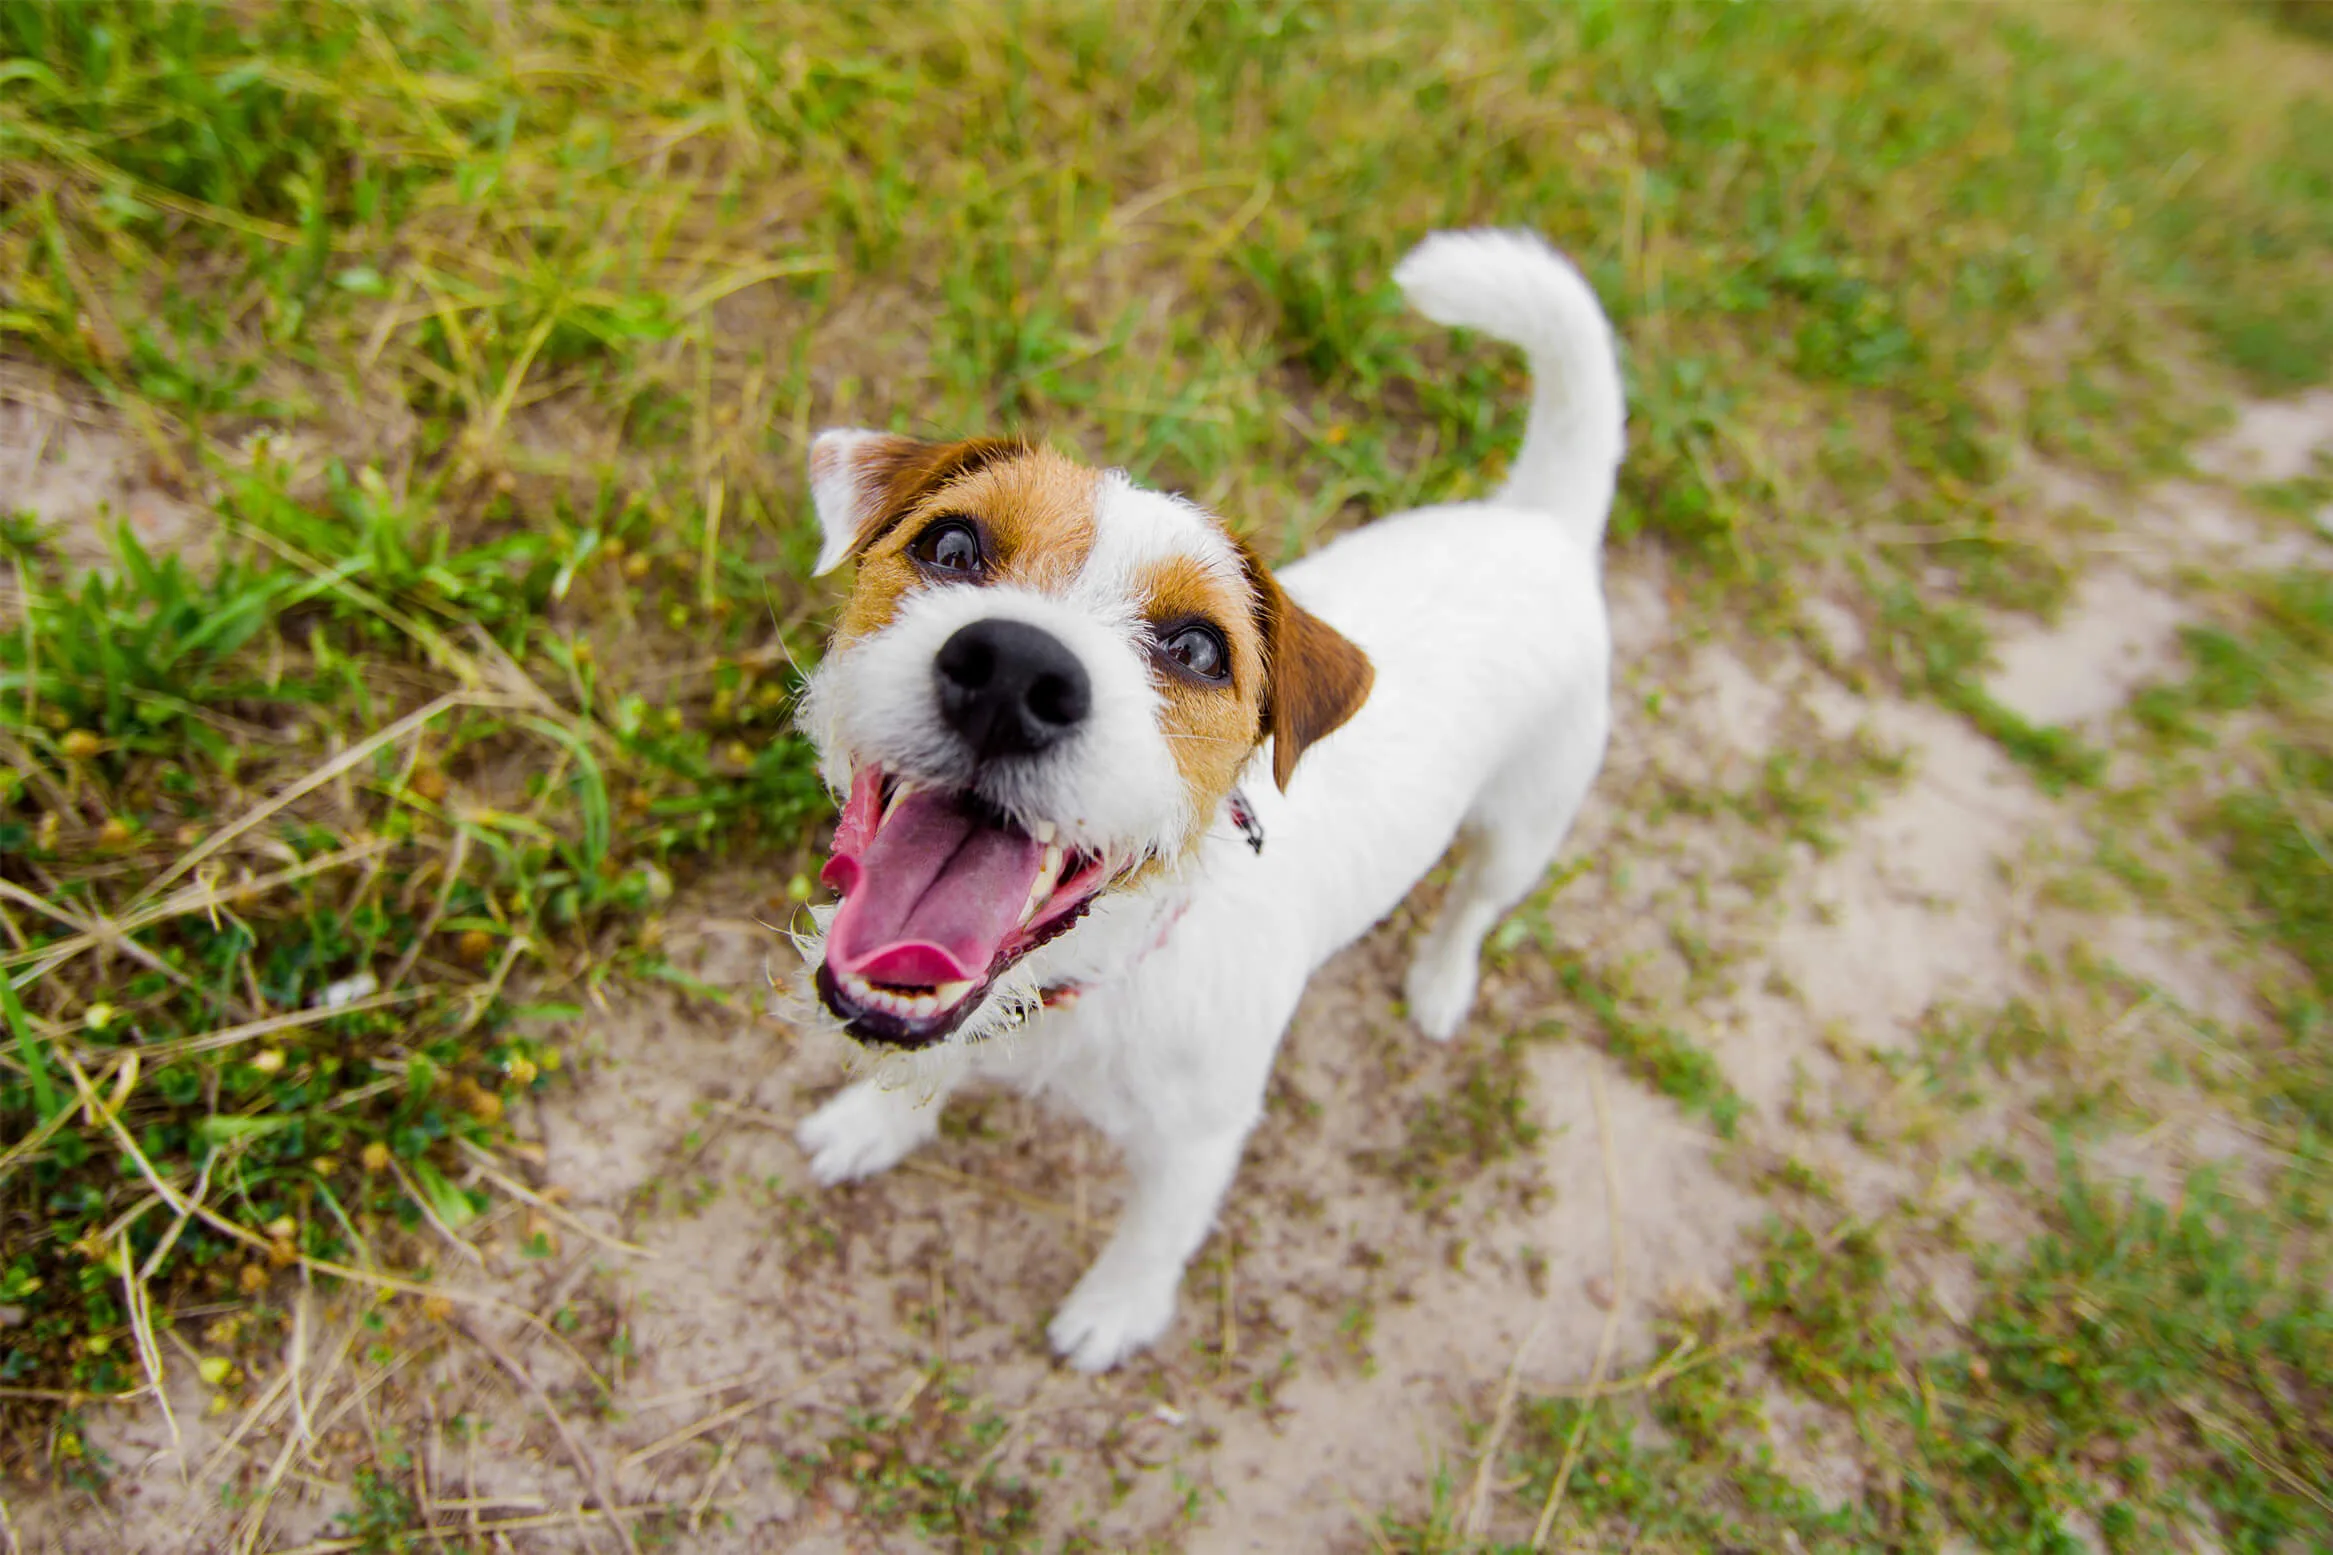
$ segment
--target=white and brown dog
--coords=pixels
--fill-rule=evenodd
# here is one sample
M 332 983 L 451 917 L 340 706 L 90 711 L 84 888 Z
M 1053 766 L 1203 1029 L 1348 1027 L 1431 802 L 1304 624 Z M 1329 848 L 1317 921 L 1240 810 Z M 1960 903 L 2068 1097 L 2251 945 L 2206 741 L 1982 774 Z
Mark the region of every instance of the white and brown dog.
M 932 443 L 852 429 L 821 434 L 809 459 L 824 571 L 856 558 L 857 580 L 802 714 L 844 808 L 823 879 L 842 893 L 806 944 L 823 1006 L 863 1043 L 915 1054 L 909 1065 L 854 1082 L 799 1127 L 815 1176 L 830 1184 L 884 1171 L 934 1134 L 947 1091 L 973 1078 L 1059 1099 L 1116 1141 L 1130 1165 L 1132 1194 L 1114 1236 L 1051 1323 L 1053 1345 L 1078 1368 L 1104 1370 L 1157 1338 L 1170 1323 L 1183 1268 L 1205 1237 L 1260 1111 L 1275 1050 L 1313 970 L 1387 914 L 1457 840 L 1464 860 L 1406 976 L 1409 1015 L 1429 1038 L 1448 1039 L 1470 1011 L 1484 934 L 1543 877 L 1601 765 L 1609 722 L 1609 641 L 1598 554 L 1623 446 L 1623 390 L 1610 326 L 1585 280 L 1534 236 L 1475 231 L 1429 237 L 1395 273 L 1424 314 L 1522 346 L 1536 380 L 1526 434 L 1511 474 L 1493 500 L 1417 510 L 1353 532 L 1277 576 L 1196 505 L 1015 441 Z

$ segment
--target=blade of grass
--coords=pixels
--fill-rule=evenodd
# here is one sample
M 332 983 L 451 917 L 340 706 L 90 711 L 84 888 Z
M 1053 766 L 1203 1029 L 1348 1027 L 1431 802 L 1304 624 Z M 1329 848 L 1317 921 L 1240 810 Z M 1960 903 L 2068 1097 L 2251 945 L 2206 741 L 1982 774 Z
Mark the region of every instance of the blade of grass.
M 44 1125 L 58 1116 L 60 1111 L 56 1087 L 44 1055 L 44 1044 L 33 1030 L 10 979 L 0 975 L 0 1013 L 5 1016 L 26 1069 L 36 1108 Z

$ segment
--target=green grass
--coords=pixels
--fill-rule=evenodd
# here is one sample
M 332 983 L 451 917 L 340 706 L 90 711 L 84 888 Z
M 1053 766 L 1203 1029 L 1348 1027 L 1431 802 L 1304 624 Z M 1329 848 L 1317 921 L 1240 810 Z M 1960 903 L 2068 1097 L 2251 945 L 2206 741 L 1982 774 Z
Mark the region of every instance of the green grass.
M 1981 689 L 1990 621 L 2057 608 L 2072 579 L 2015 464 L 2026 448 L 2128 482 L 2172 467 L 2227 385 L 2172 368 L 2169 339 L 2273 389 L 2321 379 L 2333 357 L 2333 132 L 2298 8 L 2102 10 L 1487 4 L 1434 12 L 1252 0 L 1141 10 L 995 3 L 935 11 L 729 4 L 0 2 L 0 370 L 87 395 L 215 529 L 208 557 L 149 554 L 125 533 L 102 576 L 78 576 L 28 521 L 0 512 L 0 968 L 0 1309 L 0 1462 L 45 1440 L 35 1415 L 141 1384 L 139 1310 L 251 1301 L 240 1344 L 275 1344 L 274 1270 L 409 1265 L 486 1205 L 466 1165 L 556 1068 L 558 1020 L 601 980 L 654 968 L 659 905 L 716 858 L 788 881 L 824 805 L 785 714 L 825 609 L 799 471 L 805 432 L 825 422 L 1036 433 L 1198 496 L 1281 555 L 1401 503 L 1486 489 L 1521 429 L 1521 364 L 1406 317 L 1384 276 L 1424 230 L 1474 221 L 1529 224 L 1580 256 L 1626 336 L 1633 430 L 1614 543 L 1667 551 L 1691 610 L 1780 630 L 1808 579 L 1851 575 L 1874 647 L 1852 673 L 1956 709 L 2055 788 L 2096 784 L 2103 753 L 2005 710 Z M 2207 818 L 2242 902 L 2318 981 L 2292 1004 L 2293 1074 L 2322 1076 L 2326 896 L 2315 853 L 2325 744 L 2303 729 L 2264 767 L 2284 788 L 2230 797 Z M 1731 1132 L 1743 1105 L 1690 1036 L 1584 978 L 1568 991 L 1631 1072 Z M 1442 1185 L 1529 1135 L 1494 1066 L 1420 1123 L 1407 1173 Z M 1880 758 L 1836 769 L 1780 760 L 1740 803 L 1819 849 Z M 2164 737 L 2235 707 L 2270 638 L 2232 626 L 2159 716 Z M 906 1458 L 901 1503 L 937 1537 L 1006 1536 L 922 1482 Z M 2299 583 L 2258 606 L 2289 638 L 2323 617 Z M 337 1011 L 317 1000 L 363 976 L 376 991 Z M 2275 1105 L 2323 1120 L 2313 1079 Z M 1776 1498 L 1764 1526 L 1824 1526 Z
M 1622 1067 L 1688 1111 L 1705 1115 L 1722 1136 L 1732 1138 L 1746 1107 L 1713 1058 L 1684 1034 L 1645 1016 L 1630 993 L 1625 977 L 1601 976 L 1579 965 L 1566 965 L 1558 974 L 1565 993 L 1600 1026 L 1609 1053 Z M 1555 1024 L 1540 1034 L 1558 1038 L 1571 1035 L 1567 1028 Z
M 1405 1136 L 1397 1147 L 1362 1155 L 1363 1164 L 1401 1185 L 1413 1209 L 1426 1215 L 1447 1216 L 1456 1208 L 1465 1189 L 1486 1172 L 1527 1157 L 1544 1132 L 1532 1117 L 1530 1076 L 1524 1039 L 1510 1034 L 1485 1053 L 1469 1056 L 1461 1073 L 1425 1094 L 1407 1121 Z M 1521 1187 L 1526 1201 L 1539 1187 L 1535 1180 Z
M 2297 1108 L 2322 1133 L 2333 1118 L 2333 1080 L 2325 1038 L 2326 1009 L 2333 1008 L 2333 840 L 2333 722 L 2327 698 L 2333 679 L 2333 583 L 2320 571 L 2296 571 L 2229 580 L 2221 620 L 2185 631 L 2186 675 L 2142 691 L 2131 708 L 2138 724 L 2162 748 L 2229 763 L 2231 769 L 2207 796 L 2187 805 L 2186 821 L 2214 849 L 2225 867 L 2229 915 L 2289 958 L 2300 980 L 2278 1000 L 2290 1042 L 2274 1059 L 2277 1105 Z M 2227 735 L 2239 719 L 2254 726 L 2231 743 Z
M 1985 1549 L 2073 1555 L 2087 1526 L 2115 1553 L 2160 1550 L 2203 1528 L 2233 1551 L 2315 1548 L 2333 1536 L 2333 1438 L 2324 1427 L 2333 1387 L 2333 1311 L 2322 1294 L 2323 1253 L 2198 1177 L 2173 1205 L 2090 1183 L 2073 1169 L 2027 1257 L 1992 1271 L 1982 1307 L 1952 1328 L 1898 1261 L 1900 1232 L 1849 1223 L 1828 1235 L 1777 1227 L 1744 1274 L 1738 1306 L 1701 1316 L 1670 1336 L 1669 1353 L 1685 1363 L 1648 1391 L 1590 1405 L 1561 1398 L 1526 1399 L 1507 1456 L 1519 1507 L 1541 1508 L 1574 1438 L 1580 1443 L 1556 1527 L 1577 1542 L 1666 1553 L 1729 1548 L 1926 1551 L 1955 1535 Z M 1831 1424 L 1829 1447 L 1861 1490 L 1835 1505 L 1811 1492 L 1771 1434 L 1780 1398 L 1798 1398 Z M 1420 1551 L 1459 1549 L 1446 1496 L 1418 1517 L 1381 1520 L 1392 1547 Z
M 834 1486 L 849 1486 L 863 1514 L 887 1530 L 909 1530 L 958 1550 L 1023 1549 L 1035 1530 L 1036 1493 L 1017 1479 L 999 1479 L 993 1472 L 992 1452 L 1009 1427 L 1004 1418 L 979 1407 L 959 1386 L 945 1379 L 922 1389 L 900 1413 L 854 1412 L 842 1428 L 782 1462 L 781 1472 L 801 1495 L 817 1495 Z

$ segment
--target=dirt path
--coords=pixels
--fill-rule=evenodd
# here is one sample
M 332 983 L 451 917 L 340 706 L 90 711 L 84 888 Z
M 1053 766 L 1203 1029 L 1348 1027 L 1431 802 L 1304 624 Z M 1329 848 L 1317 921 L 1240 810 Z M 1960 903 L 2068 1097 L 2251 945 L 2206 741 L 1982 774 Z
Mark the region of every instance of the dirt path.
M 788 1130 L 842 1075 L 842 1053 L 748 1007 L 785 949 L 754 920 L 786 912 L 780 881 L 709 881 L 671 905 L 663 929 L 677 962 L 736 1006 L 673 989 L 627 990 L 576 1023 L 565 1044 L 573 1073 L 521 1127 L 533 1145 L 506 1166 L 556 1205 L 498 1215 L 438 1265 L 449 1285 L 498 1293 L 506 1307 L 387 1305 L 368 1332 L 348 1300 L 295 1293 L 295 1352 L 218 1414 L 190 1365 L 172 1365 L 178 1442 L 156 1410 L 107 1415 L 92 1438 L 118 1468 L 114 1493 L 15 1507 L 24 1550 L 220 1550 L 264 1529 L 260 1548 L 330 1549 L 360 1466 L 408 1452 L 431 1512 L 488 1549 L 612 1548 L 596 1499 L 667 1509 L 630 1525 L 687 1550 L 893 1550 L 984 1538 L 1218 1550 L 1366 1548 L 1365 1516 L 1421 1502 L 1439 1465 L 1459 1505 L 1501 1538 L 1527 1538 L 1535 1510 L 1476 1480 L 1467 1427 L 1494 1420 L 1507 1378 L 1537 1392 L 1644 1369 L 1664 1318 L 1717 1301 L 1788 1167 L 1819 1172 L 1850 1209 L 1930 1196 L 2000 1243 L 2020 1237 L 2015 1213 L 1942 1168 L 1978 1146 L 2039 1158 L 2049 1143 L 2006 1080 L 1902 1150 L 1865 1149 L 1853 1119 L 1922 1106 L 1868 1056 L 1909 1050 L 1924 1022 L 2021 998 L 2065 1016 L 2081 1062 L 2146 1093 L 2145 1030 L 2199 1016 L 2234 1028 L 2261 1019 L 2232 947 L 2175 913 L 2052 890 L 2085 851 L 2082 817 L 1957 716 L 1853 690 L 1853 666 L 1888 648 L 1842 602 L 1814 601 L 1803 642 L 1746 644 L 1684 617 L 1656 560 L 1630 553 L 1612 567 L 1623 711 L 1608 771 L 1567 853 L 1578 874 L 1508 930 L 1474 1023 L 1447 1051 L 1415 1039 L 1394 1004 L 1406 911 L 1318 976 L 1282 1060 L 1274 1103 L 1161 1353 L 1099 1380 L 1055 1369 L 1041 1327 L 1108 1223 L 1119 1187 L 1101 1142 L 1011 1098 L 972 1104 L 908 1170 L 831 1194 L 813 1190 Z M 2083 558 L 2075 601 L 2053 627 L 2006 627 L 1993 694 L 2034 721 L 2070 724 L 2111 749 L 2130 693 L 2174 670 L 2191 569 L 2325 564 L 2326 540 L 2250 518 L 2228 488 L 2299 473 L 2333 438 L 2333 395 L 2255 408 L 2181 481 L 2124 508 Z M 1741 1108 L 1734 1136 L 1612 1059 L 1593 1030 L 1500 1044 L 1566 1010 L 1564 966 L 1625 982 L 1630 1017 L 1690 1033 Z M 2097 1146 L 2102 1171 L 2167 1183 L 2198 1160 L 2246 1161 L 2250 1137 L 2189 1092 L 2163 1094 L 2159 1127 Z M 1779 1461 L 1822 1495 L 1855 1495 L 1860 1473 L 1819 1416 L 1784 1402 L 1774 1412 Z M 1732 797 L 1771 791 L 1777 760 L 1851 787 L 1796 836 Z M 1916 1269 L 1949 1299 L 1967 1261 L 1942 1252 Z M 603 1371 L 609 1401 L 596 1405 L 578 1356 Z

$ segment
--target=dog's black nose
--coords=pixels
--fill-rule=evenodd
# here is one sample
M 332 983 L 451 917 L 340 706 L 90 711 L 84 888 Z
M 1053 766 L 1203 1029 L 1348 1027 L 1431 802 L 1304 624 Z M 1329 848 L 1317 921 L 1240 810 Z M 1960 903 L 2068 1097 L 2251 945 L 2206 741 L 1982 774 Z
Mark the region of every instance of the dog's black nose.
M 1033 625 L 1008 619 L 987 619 L 962 627 L 940 648 L 935 663 L 942 714 L 979 759 L 1032 755 L 1044 751 L 1074 731 L 1091 709 L 1091 684 L 1082 663 L 1062 641 Z

